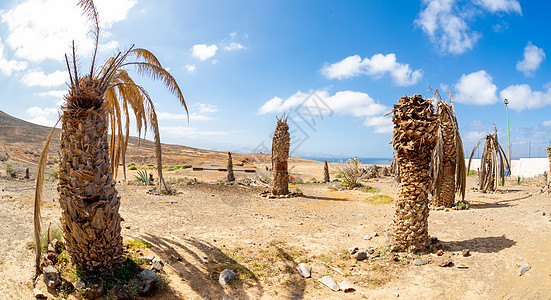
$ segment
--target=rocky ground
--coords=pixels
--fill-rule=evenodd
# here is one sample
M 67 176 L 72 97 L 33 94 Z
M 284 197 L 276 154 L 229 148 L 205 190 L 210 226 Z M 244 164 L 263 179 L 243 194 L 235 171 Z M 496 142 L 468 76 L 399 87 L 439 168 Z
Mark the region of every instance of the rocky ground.
M 397 187 L 390 177 L 374 179 L 364 183 L 374 189 L 332 190 L 334 183 L 310 183 L 293 185 L 291 190 L 304 193 L 300 197 L 273 199 L 258 196 L 264 187 L 215 184 L 224 177 L 224 172 L 183 169 L 165 172 L 168 178 L 196 178 L 199 183 L 178 186 L 179 195 L 159 196 L 146 193 L 151 187 L 119 183 L 117 187 L 122 197 L 120 213 L 124 219 L 122 235 L 127 239 L 139 239 L 152 244 L 143 254 L 159 256 L 164 263 L 163 271 L 169 280 L 168 287 L 152 299 L 329 299 L 550 299 L 551 284 L 551 197 L 538 193 L 537 180 L 525 180 L 519 185 L 511 180 L 495 194 L 483 194 L 471 189 L 476 180 L 469 176 L 466 200 L 471 203 L 471 209 L 431 211 L 429 219 L 429 233 L 438 239 L 442 252 L 415 256 L 395 255 L 388 253 L 386 236 L 392 222 L 393 204 L 387 197 L 372 197 L 379 194 L 397 198 Z M 0 173 L 0 264 L 0 299 L 32 299 L 33 251 L 28 248 L 32 238 L 34 180 L 10 179 Z M 55 190 L 56 181 L 45 183 L 42 226 L 58 226 L 60 213 Z M 321 178 L 322 163 L 296 163 L 293 174 L 307 181 L 310 177 Z M 339 282 L 345 281 L 355 289 L 349 292 L 333 291 L 317 280 L 327 275 Z M 218 282 L 219 274 L 225 269 L 231 269 L 237 275 L 224 287 Z M 311 278 L 303 278 L 295 267 L 304 262 L 311 267 Z M 368 257 L 359 262 L 348 250 L 356 247 Z M 519 270 L 525 263 L 532 267 L 520 277 Z M 252 175 L 242 172 L 235 172 L 239 180 Z M 259 173 L 266 167 L 265 163 L 257 163 Z M 462 256 L 465 249 L 469 250 L 470 256 Z

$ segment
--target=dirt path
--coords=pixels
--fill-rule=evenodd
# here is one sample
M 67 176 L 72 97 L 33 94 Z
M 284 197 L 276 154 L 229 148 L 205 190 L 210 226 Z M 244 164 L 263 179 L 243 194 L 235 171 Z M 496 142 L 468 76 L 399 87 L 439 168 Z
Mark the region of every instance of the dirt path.
M 394 299 L 398 295 L 400 299 L 550 299 L 551 281 L 551 198 L 536 193 L 536 187 L 523 185 L 504 187 L 512 190 L 508 193 L 484 194 L 468 190 L 467 199 L 474 204 L 468 211 L 430 211 L 430 235 L 438 237 L 456 265 L 461 262 L 469 268 L 439 267 L 433 263 L 418 267 L 405 258 L 396 264 L 389 259 L 357 262 L 345 252 L 352 245 L 364 249 L 372 246 L 384 251 L 386 236 L 394 211 L 393 204 L 374 204 L 361 201 L 371 194 L 360 191 L 332 191 L 329 184 L 304 184 L 295 186 L 306 195 L 298 198 L 270 199 L 257 196 L 263 188 L 206 184 L 189 185 L 179 188 L 182 194 L 174 196 L 155 196 L 146 193 L 147 188 L 119 184 L 118 188 L 122 196 L 123 235 L 127 238 L 145 239 L 154 245 L 150 250 L 167 262 L 165 269 L 170 280 L 169 289 L 155 299 L 219 299 L 226 297 L 233 299 Z M 32 196 L 34 192 L 32 181 L 0 180 L 0 299 L 32 299 L 30 280 L 33 269 L 33 252 L 26 246 L 32 239 Z M 334 292 L 311 279 L 304 279 L 297 274 L 295 266 L 305 260 L 313 267 L 313 278 L 330 275 L 339 281 L 346 280 L 357 289 L 352 293 Z M 48 183 L 45 190 L 42 226 L 57 225 L 59 216 L 54 183 Z M 233 267 L 240 276 L 225 287 L 217 284 L 217 275 L 225 265 Z M 397 198 L 395 185 L 389 179 L 369 183 L 383 194 Z M 518 276 L 518 268 L 528 262 L 532 268 L 522 276 Z M 463 249 L 470 249 L 472 255 L 464 258 L 460 254 Z M 363 237 L 374 233 L 379 235 L 368 240 Z

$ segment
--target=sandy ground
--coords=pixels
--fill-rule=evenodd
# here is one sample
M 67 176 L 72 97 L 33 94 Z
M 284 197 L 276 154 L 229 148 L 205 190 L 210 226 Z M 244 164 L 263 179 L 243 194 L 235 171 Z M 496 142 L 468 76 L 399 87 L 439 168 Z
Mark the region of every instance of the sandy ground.
M 172 196 L 155 196 L 147 193 L 148 187 L 123 184 L 117 186 L 122 197 L 120 213 L 124 219 L 122 235 L 126 238 L 143 239 L 154 244 L 148 250 L 166 261 L 165 270 L 170 281 L 169 288 L 155 299 L 297 299 L 551 299 L 551 197 L 537 193 L 536 184 L 526 181 L 520 185 L 512 182 L 494 194 L 483 194 L 470 189 L 476 182 L 469 176 L 466 200 L 472 203 L 471 209 L 464 211 L 430 211 L 429 232 L 441 241 L 447 255 L 451 255 L 455 267 L 439 267 L 434 263 L 415 267 L 407 256 L 395 263 L 385 251 L 386 235 L 392 221 L 394 204 L 379 204 L 362 201 L 373 194 L 382 194 L 397 198 L 396 184 L 389 178 L 371 180 L 365 183 L 379 190 L 375 193 L 360 191 L 332 191 L 332 184 L 312 183 L 291 186 L 305 193 L 303 197 L 270 199 L 257 196 L 266 188 L 202 183 L 223 179 L 225 173 L 216 171 L 194 171 L 186 169 L 166 172 L 166 178 L 188 177 L 197 179 L 201 183 L 177 187 L 181 194 Z M 34 184 L 32 180 L 12 180 L 2 176 L 0 185 L 0 299 L 32 299 L 30 279 L 33 271 L 33 252 L 26 246 L 32 239 L 32 219 Z M 60 224 L 55 182 L 48 182 L 45 188 L 43 210 L 43 227 Z M 357 262 L 346 253 L 346 249 L 354 246 L 364 249 L 375 247 L 383 251 L 383 259 Z M 356 288 L 353 293 L 334 292 L 319 284 L 315 279 L 331 274 L 338 282 L 345 280 Z M 312 177 L 321 178 L 322 163 L 296 163 L 293 173 L 306 181 Z M 240 276 L 224 287 L 218 285 L 218 274 L 226 265 L 234 268 Z M 301 278 L 295 268 L 300 261 L 312 265 L 312 279 Z M 522 276 L 518 275 L 519 267 L 528 262 L 532 268 Z M 471 256 L 463 257 L 460 252 L 470 248 Z M 238 179 L 251 174 L 236 172 Z M 466 264 L 467 269 L 456 268 L 458 264 Z M 369 239 L 363 238 L 374 233 L 379 235 Z M 265 164 L 257 164 L 261 171 Z M 420 257 L 433 257 L 426 253 Z

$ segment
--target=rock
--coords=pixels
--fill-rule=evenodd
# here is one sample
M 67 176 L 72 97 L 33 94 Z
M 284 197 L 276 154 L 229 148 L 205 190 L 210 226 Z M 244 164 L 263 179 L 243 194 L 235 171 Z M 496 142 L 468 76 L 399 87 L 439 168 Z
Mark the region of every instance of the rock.
M 57 269 L 50 265 L 50 266 L 45 267 L 43 271 L 44 275 L 44 281 L 47 287 L 55 289 L 56 288 L 60 285 L 60 273 Z
M 398 292 L 394 292 L 393 294 L 395 297 L 399 297 L 399 293 Z
M 451 265 L 452 263 L 452 261 L 451 256 L 440 256 L 442 257 L 438 257 L 435 261 L 436 264 L 441 267 L 446 267 Z
M 51 265 L 55 265 L 56 264 L 58 260 L 56 254 L 53 252 L 48 252 L 46 255 L 46 259 L 51 262 Z
M 109 291 L 108 295 L 113 298 L 119 300 L 125 300 L 132 299 L 132 298 L 129 292 L 124 288 L 118 285 L 116 285 Z
M 138 278 L 142 280 L 156 280 L 158 276 L 155 272 L 149 269 L 144 269 L 139 275 L 138 273 Z
M 61 289 L 66 292 L 69 293 L 70 293 L 74 290 L 74 286 L 70 281 L 63 279 L 61 281 Z
M 139 282 L 138 283 L 138 294 L 144 296 L 149 295 L 152 290 L 153 284 L 155 280 L 151 279 L 143 279 Z
M 469 249 L 465 249 L 463 250 L 462 251 L 462 256 L 466 257 L 470 256 L 470 251 Z
M 441 249 L 437 251 L 436 254 L 438 256 L 442 256 L 444 253 L 442 249 Z
M 358 247 L 352 247 L 348 249 L 348 252 L 352 255 L 356 253 L 359 249 Z
M 340 288 L 336 281 L 330 276 L 325 276 L 321 278 L 318 281 L 325 285 L 334 291 L 339 291 L 340 289 Z
M 80 291 L 84 289 L 85 287 L 85 283 L 81 280 L 80 280 L 76 283 L 75 288 L 75 289 Z
M 519 276 L 521 276 L 526 272 L 531 269 L 531 268 L 530 264 L 524 264 L 520 267 L 519 272 Z
M 104 293 L 104 287 L 98 284 L 94 284 L 94 285 L 90 287 L 85 289 L 83 295 L 85 299 L 97 299 L 101 297 Z
M 468 267 L 468 266 L 462 263 L 458 263 L 457 265 L 456 263 L 456 267 L 462 269 L 467 269 Z
M 353 254 L 353 255 L 355 259 L 359 261 L 363 260 L 367 258 L 367 253 L 364 251 L 359 251 Z
M 426 259 L 417 259 L 413 260 L 412 264 L 417 265 L 415 266 L 420 266 L 425 265 L 430 263 L 430 259 L 428 258 L 424 258 Z
M 63 248 L 63 242 L 60 241 L 56 239 L 53 239 L 48 246 L 49 247 L 48 251 L 50 249 L 50 245 L 51 246 L 54 252 L 57 253 L 61 253 L 61 252 Z
M 155 257 L 151 262 L 151 270 L 156 271 L 161 271 L 163 269 L 164 265 L 164 264 L 160 258 L 159 257 Z
M 340 289 L 346 293 L 350 292 L 354 292 L 356 290 L 352 286 L 345 281 L 342 281 L 342 282 L 338 284 Z
M 223 296 L 222 300 L 232 300 L 232 299 L 224 297 Z
M 232 270 L 226 269 L 220 273 L 219 279 L 219 283 L 222 285 L 225 285 L 236 275 Z
M 302 276 L 306 278 L 310 278 L 311 276 L 311 267 L 304 263 L 300 263 L 297 267 L 297 269 Z
M 47 297 L 42 291 L 37 288 L 34 288 L 33 290 L 33 294 L 35 298 L 47 298 Z

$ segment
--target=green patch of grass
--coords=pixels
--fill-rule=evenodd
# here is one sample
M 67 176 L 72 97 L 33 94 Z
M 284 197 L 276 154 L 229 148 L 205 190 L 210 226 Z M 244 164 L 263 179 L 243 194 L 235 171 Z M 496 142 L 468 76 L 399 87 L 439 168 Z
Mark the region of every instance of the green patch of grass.
M 476 176 L 477 174 L 477 172 L 473 170 L 471 170 L 468 172 L 468 176 Z
M 166 169 L 168 171 L 172 171 L 176 170 L 183 169 L 191 168 L 193 166 L 189 164 L 185 164 L 183 165 L 177 165 L 163 166 L 163 169 Z
M 134 165 L 136 164 L 131 164 L 129 165 L 128 166 L 128 170 L 137 170 L 138 168 Z
M 149 248 L 153 245 L 152 244 L 146 241 L 140 240 L 131 239 L 127 239 L 126 242 L 131 248 L 136 249 L 142 249 Z
M 363 189 L 362 190 L 363 192 L 370 193 L 378 193 L 379 191 L 378 189 L 373 187 L 367 186 Z
M 387 195 L 379 194 L 371 196 L 370 196 L 363 200 L 365 202 L 371 203 L 374 204 L 388 204 L 393 202 L 394 200 L 393 198 Z

